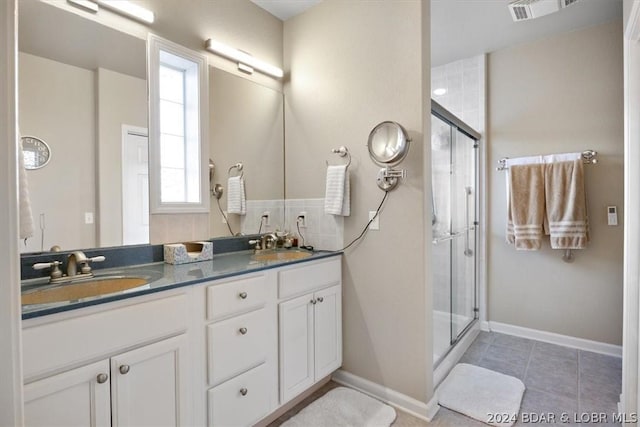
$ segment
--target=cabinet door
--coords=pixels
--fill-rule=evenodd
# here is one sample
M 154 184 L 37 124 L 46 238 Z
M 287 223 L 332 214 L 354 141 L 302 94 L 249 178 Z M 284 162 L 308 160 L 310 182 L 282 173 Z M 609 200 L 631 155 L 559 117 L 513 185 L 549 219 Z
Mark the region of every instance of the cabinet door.
M 342 363 L 342 338 L 341 305 L 341 286 L 337 285 L 317 292 L 313 296 L 317 302 L 315 306 L 314 330 L 315 334 L 315 380 L 317 381 L 340 367 Z
M 71 427 L 76 426 L 108 427 L 111 423 L 110 404 L 109 362 L 105 360 L 24 385 L 24 403 L 25 425 L 30 427 L 47 426 Z
M 313 352 L 314 341 L 313 336 L 313 294 L 308 294 L 279 304 L 280 372 L 280 383 L 281 405 L 303 391 L 314 383 Z
M 189 424 L 186 420 L 187 384 L 186 353 L 186 335 L 180 335 L 121 354 L 111 358 L 112 386 L 112 406 L 113 426 L 177 426 Z

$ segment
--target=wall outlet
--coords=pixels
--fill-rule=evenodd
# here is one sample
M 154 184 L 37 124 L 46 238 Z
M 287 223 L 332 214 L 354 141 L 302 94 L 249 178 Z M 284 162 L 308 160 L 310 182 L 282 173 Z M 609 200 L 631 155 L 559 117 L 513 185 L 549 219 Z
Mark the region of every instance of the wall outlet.
M 94 222 L 94 217 L 93 212 L 85 212 L 85 224 L 93 224 Z
M 374 216 L 376 215 L 376 211 L 369 211 L 369 220 L 370 220 L 375 217 L 375 218 L 371 223 L 369 226 L 369 230 L 379 230 L 379 214 L 378 216 Z
M 306 228 L 308 219 L 306 211 L 301 211 L 298 215 L 296 221 L 297 221 L 300 228 Z
M 270 212 L 268 211 L 263 211 L 261 219 L 263 226 L 269 226 L 270 224 Z

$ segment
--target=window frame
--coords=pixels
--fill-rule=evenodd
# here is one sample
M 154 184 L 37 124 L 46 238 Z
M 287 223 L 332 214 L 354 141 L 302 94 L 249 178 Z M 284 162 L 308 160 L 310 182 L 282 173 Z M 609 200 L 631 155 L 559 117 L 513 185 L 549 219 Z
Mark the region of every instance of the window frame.
M 151 214 L 208 213 L 210 209 L 209 203 L 208 158 L 208 69 L 207 59 L 205 55 L 152 34 L 148 34 L 148 63 L 149 123 L 149 198 Z M 161 177 L 160 88 L 160 65 L 166 62 L 161 60 L 161 52 L 165 52 L 197 65 L 197 77 L 191 81 L 198 83 L 197 94 L 189 103 L 197 108 L 197 113 L 190 116 L 192 120 L 198 119 L 197 132 L 189 137 L 198 137 L 197 147 L 199 156 L 197 162 L 199 169 L 197 173 L 199 177 L 199 202 L 163 202 L 161 195 L 162 184 Z M 187 127 L 187 117 L 189 108 L 185 99 L 185 106 L 187 111 L 185 115 L 185 127 Z M 188 137 L 185 134 L 185 145 Z M 185 157 L 185 164 L 188 163 Z

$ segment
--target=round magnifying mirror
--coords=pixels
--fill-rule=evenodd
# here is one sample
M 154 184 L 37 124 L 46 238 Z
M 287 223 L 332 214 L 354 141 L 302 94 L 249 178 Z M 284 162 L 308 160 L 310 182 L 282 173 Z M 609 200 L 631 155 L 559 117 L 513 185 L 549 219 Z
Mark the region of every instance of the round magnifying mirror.
M 375 163 L 381 166 L 390 167 L 399 164 L 406 156 L 408 152 L 410 140 L 406 131 L 400 124 L 392 121 L 386 121 L 379 124 L 371 131 L 368 141 L 368 148 L 370 156 Z
M 32 170 L 42 168 L 50 161 L 51 155 L 51 150 L 47 143 L 42 139 L 32 136 L 24 136 L 21 138 L 22 142 L 22 147 L 24 155 L 24 161 L 25 169 Z

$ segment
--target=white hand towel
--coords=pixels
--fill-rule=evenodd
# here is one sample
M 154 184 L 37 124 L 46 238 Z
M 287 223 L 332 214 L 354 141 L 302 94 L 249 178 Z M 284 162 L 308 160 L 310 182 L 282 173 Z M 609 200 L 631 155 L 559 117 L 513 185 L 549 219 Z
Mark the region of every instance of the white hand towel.
M 21 139 L 19 139 L 18 147 L 19 167 L 19 209 L 20 219 L 19 217 L 20 232 L 19 237 L 26 240 L 34 235 L 34 228 L 31 205 L 29 193 L 28 181 L 24 164 L 24 154 Z
M 228 178 L 227 203 L 227 207 L 228 213 L 233 214 L 246 215 L 246 203 L 244 179 L 240 176 L 236 176 Z
M 327 166 L 325 203 L 325 213 L 342 216 L 350 216 L 350 194 L 349 173 L 347 165 Z

